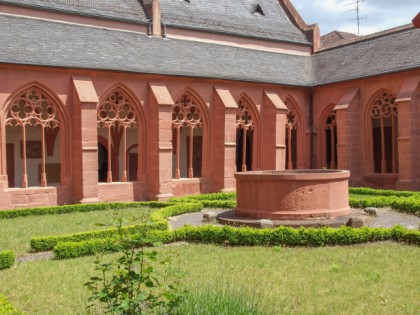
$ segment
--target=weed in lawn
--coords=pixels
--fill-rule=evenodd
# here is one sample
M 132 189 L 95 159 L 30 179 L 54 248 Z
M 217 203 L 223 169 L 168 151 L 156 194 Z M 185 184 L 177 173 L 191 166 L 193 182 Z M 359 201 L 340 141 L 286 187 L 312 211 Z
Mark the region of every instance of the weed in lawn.
M 92 294 L 88 299 L 87 311 L 98 310 L 102 313 L 130 315 L 146 314 L 166 314 L 174 309 L 182 299 L 182 292 L 178 285 L 179 280 L 167 273 L 167 268 L 164 268 L 164 274 L 151 263 L 157 263 L 166 267 L 170 264 L 170 259 L 161 259 L 156 250 L 145 250 L 145 246 L 151 242 L 145 238 L 145 234 L 129 235 L 123 228 L 123 219 L 117 218 L 118 239 L 116 242 L 121 256 L 107 263 L 98 258 L 95 263 L 96 276 L 90 277 L 90 281 L 84 284 Z

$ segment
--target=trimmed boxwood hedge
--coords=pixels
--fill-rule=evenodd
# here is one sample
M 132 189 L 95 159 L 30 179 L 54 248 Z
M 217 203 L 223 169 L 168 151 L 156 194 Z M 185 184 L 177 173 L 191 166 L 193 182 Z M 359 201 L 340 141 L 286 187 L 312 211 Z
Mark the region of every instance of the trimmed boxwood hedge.
M 161 202 L 154 201 L 150 202 L 133 202 L 125 203 L 121 202 L 105 203 L 79 204 L 46 207 L 28 208 L 17 209 L 9 210 L 4 210 L 0 211 L 0 219 L 6 219 L 19 217 L 23 217 L 32 215 L 37 216 L 53 214 L 62 214 L 80 212 L 102 211 L 107 210 L 115 210 L 131 208 L 141 208 L 145 207 L 152 208 L 161 208 L 166 207 L 170 204 L 167 202 Z
M 32 250 L 36 252 L 53 250 L 54 246 L 61 242 L 79 242 L 94 239 L 112 238 L 118 235 L 118 228 L 108 228 L 110 229 L 96 230 L 69 234 L 63 235 L 47 236 L 33 237 L 30 240 L 30 245 Z M 150 230 L 167 230 L 167 224 L 156 223 L 154 224 L 146 224 L 126 226 L 122 228 L 125 233 L 131 234 L 144 232 Z
M 0 314 L 5 315 L 24 315 L 25 313 L 21 312 L 23 311 L 17 310 L 1 293 L 0 296 Z
M 123 227 L 124 232 L 131 234 L 143 232 L 150 230 L 167 230 L 169 226 L 168 227 L 167 217 L 190 212 L 197 212 L 203 209 L 203 204 L 196 202 L 194 203 L 171 204 L 167 203 L 165 208 L 162 208 L 152 213 L 150 217 L 152 224 L 135 225 Z M 116 236 L 118 232 L 117 228 L 112 228 L 110 229 L 98 230 L 75 233 L 63 235 L 31 237 L 30 244 L 33 251 L 45 251 L 52 250 L 59 242 L 78 242 L 96 239 L 112 238 Z
M 405 229 L 400 226 L 396 226 L 392 228 L 370 228 L 366 227 L 360 228 L 342 227 L 337 229 L 325 227 L 323 228 L 302 228 L 296 229 L 289 227 L 280 227 L 273 229 L 234 228 L 229 226 L 219 227 L 208 225 L 207 226 L 195 227 L 188 226 L 172 231 L 151 231 L 147 233 L 146 239 L 151 243 L 159 242 L 164 243 L 169 243 L 177 241 L 187 241 L 235 246 L 308 246 L 313 247 L 317 246 L 350 245 L 363 243 L 389 240 L 411 244 L 420 245 L 420 231 L 414 231 Z M 117 247 L 113 239 L 103 240 L 104 239 L 75 243 L 77 242 L 60 243 L 54 248 L 54 252 L 57 258 L 61 259 L 92 255 L 99 252 L 116 251 Z
M 349 187 L 349 192 L 354 194 L 361 195 L 367 195 L 386 196 L 407 197 L 412 197 L 412 196 L 420 198 L 420 192 L 412 191 L 405 191 L 389 190 L 377 189 L 361 187 Z
M 0 270 L 12 267 L 14 265 L 15 261 L 15 257 L 13 251 L 9 250 L 5 251 L 1 251 L 0 254 Z

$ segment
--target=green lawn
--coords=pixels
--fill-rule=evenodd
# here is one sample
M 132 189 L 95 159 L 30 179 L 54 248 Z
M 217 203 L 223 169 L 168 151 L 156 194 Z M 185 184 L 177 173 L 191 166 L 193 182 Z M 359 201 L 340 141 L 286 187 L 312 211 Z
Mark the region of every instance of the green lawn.
M 354 246 L 309 248 L 299 247 L 292 248 L 272 247 L 227 247 L 212 245 L 188 244 L 169 245 L 159 248 L 160 255 L 174 257 L 170 267 L 180 276 L 181 286 L 189 290 L 179 315 L 197 315 L 302 314 L 419 314 L 420 297 L 420 247 L 404 245 L 390 242 Z M 29 314 L 86 314 L 85 308 L 88 293 L 83 284 L 94 274 L 94 256 L 68 260 L 46 260 L 18 263 L 12 268 L 0 271 L 0 291 L 17 307 Z M 0 250 L 12 249 L 18 257 L 29 251 L 29 239 L 34 236 L 55 235 L 100 229 L 97 223 L 112 224 L 115 211 L 97 211 L 93 212 L 24 217 L 0 220 Z M 137 217 L 127 224 L 141 223 L 152 210 L 148 208 L 118 210 L 118 217 Z M 120 254 L 114 253 L 103 258 L 108 260 Z M 368 198 L 371 196 L 351 194 L 357 198 Z
M 167 246 L 160 249 L 162 255 L 171 255 L 174 259 L 172 266 L 181 277 L 182 286 L 189 290 L 188 301 L 199 295 L 212 296 L 216 298 L 230 298 L 232 302 L 239 301 L 256 304 L 260 314 L 417 314 L 420 307 L 420 272 L 419 268 L 420 248 L 387 242 L 359 246 L 318 248 L 242 247 L 234 248 L 209 245 L 193 245 Z M 85 314 L 85 302 L 88 294 L 83 285 L 93 273 L 93 257 L 75 259 L 62 261 L 37 261 L 26 263 L 20 263 L 14 268 L 0 272 L 0 290 L 15 305 L 30 314 Z M 195 313 L 199 314 L 200 305 L 195 305 Z
M 127 224 L 132 224 L 141 223 L 145 214 L 150 213 L 151 209 L 147 208 L 131 208 L 114 211 L 97 211 L 91 212 L 36 216 L 21 217 L 10 219 L 6 219 L 0 220 L 0 251 L 11 249 L 15 252 L 15 255 L 20 256 L 28 252 L 30 249 L 29 241 L 30 237 L 37 236 L 57 235 L 108 228 L 110 226 L 97 226 L 98 223 L 107 225 L 112 224 L 116 215 L 127 218 L 137 218 L 133 221 L 127 222 Z

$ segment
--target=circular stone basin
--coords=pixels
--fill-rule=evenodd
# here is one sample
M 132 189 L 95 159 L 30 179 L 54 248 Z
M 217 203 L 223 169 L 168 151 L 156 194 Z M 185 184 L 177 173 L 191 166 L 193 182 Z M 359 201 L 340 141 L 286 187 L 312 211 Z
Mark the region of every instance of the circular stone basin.
M 314 218 L 323 219 L 329 219 L 350 214 L 348 190 L 348 179 L 351 172 L 340 170 L 288 170 L 286 171 L 254 171 L 239 173 L 235 173 L 237 199 L 236 215 L 260 219 L 281 220 L 298 220 Z

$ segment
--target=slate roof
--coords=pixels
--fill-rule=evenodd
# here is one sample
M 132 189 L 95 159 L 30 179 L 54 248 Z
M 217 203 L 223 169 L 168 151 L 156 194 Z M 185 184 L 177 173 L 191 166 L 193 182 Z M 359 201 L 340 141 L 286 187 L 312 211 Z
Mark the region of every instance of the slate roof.
M 322 50 L 311 56 L 304 56 L 262 51 L 217 44 L 170 39 L 150 38 L 144 34 L 19 16 L 0 14 L 0 63 L 106 70 L 152 74 L 225 79 L 242 81 L 270 83 L 297 86 L 314 86 L 413 69 L 420 69 L 420 30 L 412 27 L 401 28 L 351 41 L 336 47 Z
M 0 48 L 0 63 L 109 70 L 156 74 L 237 80 L 255 82 L 262 82 L 301 86 L 305 86 L 311 83 L 311 57 L 282 54 L 214 44 L 179 40 L 152 39 L 143 34 L 39 19 L 8 15 L 0 15 Z
M 351 33 L 339 31 L 335 30 L 325 35 L 321 36 L 321 46 L 323 49 L 332 47 L 337 45 L 341 45 L 345 41 L 358 38 L 358 35 Z
M 149 17 L 146 12 L 145 5 L 141 5 L 138 0 L 0 0 L 0 4 L 6 4 L 23 7 L 50 11 L 84 16 L 97 17 L 114 20 L 118 20 L 130 22 L 145 23 L 149 22 Z
M 289 19 L 278 0 L 173 0 L 161 0 L 162 21 L 169 25 L 185 28 L 199 30 L 204 30 L 238 35 L 243 36 L 285 41 L 304 44 L 310 44 L 305 36 Z
M 398 32 L 387 33 L 382 36 L 369 38 L 364 40 L 355 41 L 349 44 L 322 51 L 313 56 L 313 70 L 315 74 L 315 83 L 318 85 L 342 81 L 394 72 L 411 69 L 420 68 L 420 29 L 413 28 L 409 28 Z

